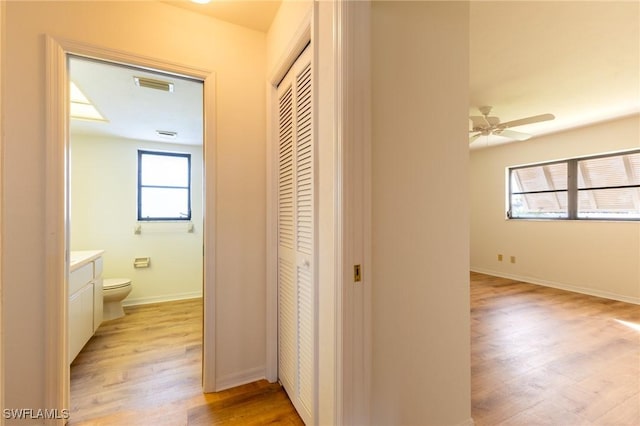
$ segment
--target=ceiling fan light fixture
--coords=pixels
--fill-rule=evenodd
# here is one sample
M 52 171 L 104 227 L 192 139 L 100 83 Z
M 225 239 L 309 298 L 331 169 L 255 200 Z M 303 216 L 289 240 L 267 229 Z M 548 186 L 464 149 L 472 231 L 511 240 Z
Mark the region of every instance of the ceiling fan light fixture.
M 511 128 L 519 126 L 537 123 L 554 119 L 555 115 L 547 113 L 523 118 L 502 123 L 498 117 L 489 116 L 492 110 L 492 106 L 482 106 L 478 108 L 482 116 L 470 116 L 469 118 L 472 123 L 472 129 L 469 133 L 477 133 L 474 135 L 470 135 L 469 143 L 473 142 L 480 136 L 484 136 L 495 135 L 519 141 L 527 140 L 533 136 L 529 134 L 511 130 Z

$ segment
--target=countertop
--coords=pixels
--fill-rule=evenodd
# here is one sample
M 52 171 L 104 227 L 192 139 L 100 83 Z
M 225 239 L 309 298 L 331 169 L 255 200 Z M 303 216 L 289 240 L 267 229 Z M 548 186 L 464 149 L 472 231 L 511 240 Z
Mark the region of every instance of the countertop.
M 77 269 L 102 256 L 105 250 L 84 250 L 80 251 L 70 251 L 70 265 L 69 269 L 71 273 L 72 272 Z

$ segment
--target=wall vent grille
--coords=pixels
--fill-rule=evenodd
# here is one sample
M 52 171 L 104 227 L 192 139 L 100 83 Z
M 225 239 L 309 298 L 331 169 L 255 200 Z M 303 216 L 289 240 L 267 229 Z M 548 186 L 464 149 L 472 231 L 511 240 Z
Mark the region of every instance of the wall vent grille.
M 167 138 L 174 138 L 177 136 L 177 132 L 173 131 L 157 130 L 156 131 L 156 132 L 159 136 Z
M 151 79 L 152 78 L 133 76 L 136 85 L 140 87 L 148 88 L 163 91 L 170 92 L 174 92 L 174 84 L 170 82 L 161 80 Z

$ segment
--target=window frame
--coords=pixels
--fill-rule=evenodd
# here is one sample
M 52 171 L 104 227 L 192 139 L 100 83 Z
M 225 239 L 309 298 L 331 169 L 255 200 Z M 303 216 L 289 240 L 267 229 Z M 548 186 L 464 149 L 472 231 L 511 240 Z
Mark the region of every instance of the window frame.
M 138 170 L 137 193 L 137 220 L 141 222 L 153 222 L 157 221 L 161 222 L 174 221 L 191 221 L 192 217 L 191 195 L 192 189 L 192 182 L 191 153 L 163 151 L 159 151 L 143 149 L 138 149 Z M 142 185 L 142 159 L 144 155 L 162 156 L 182 158 L 187 158 L 187 186 L 152 185 Z M 142 217 L 142 188 L 187 189 L 187 215 L 178 217 Z
M 640 154 L 640 149 L 633 149 L 631 150 L 580 157 L 514 166 L 507 168 L 507 207 L 506 218 L 509 220 L 560 220 L 603 221 L 636 222 L 640 221 L 640 218 L 600 217 L 578 217 L 578 200 L 580 191 L 586 191 L 631 188 L 640 188 L 640 184 L 604 186 L 605 187 L 598 187 L 578 188 L 578 165 L 581 161 L 613 157 L 621 157 L 632 154 Z M 514 192 L 512 175 L 515 170 L 536 167 L 548 166 L 555 164 L 567 164 L 567 189 L 555 189 L 535 191 L 524 191 Z M 513 207 L 513 196 L 540 193 L 561 193 L 566 191 L 567 197 L 567 217 L 515 217 L 512 215 Z

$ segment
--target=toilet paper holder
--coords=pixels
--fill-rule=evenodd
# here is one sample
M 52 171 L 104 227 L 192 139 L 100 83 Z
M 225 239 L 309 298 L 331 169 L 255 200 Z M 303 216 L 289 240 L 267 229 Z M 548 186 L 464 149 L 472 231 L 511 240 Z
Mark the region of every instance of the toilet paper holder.
M 134 265 L 133 263 L 134 268 L 148 268 L 150 265 L 150 257 L 139 257 L 134 259 Z

